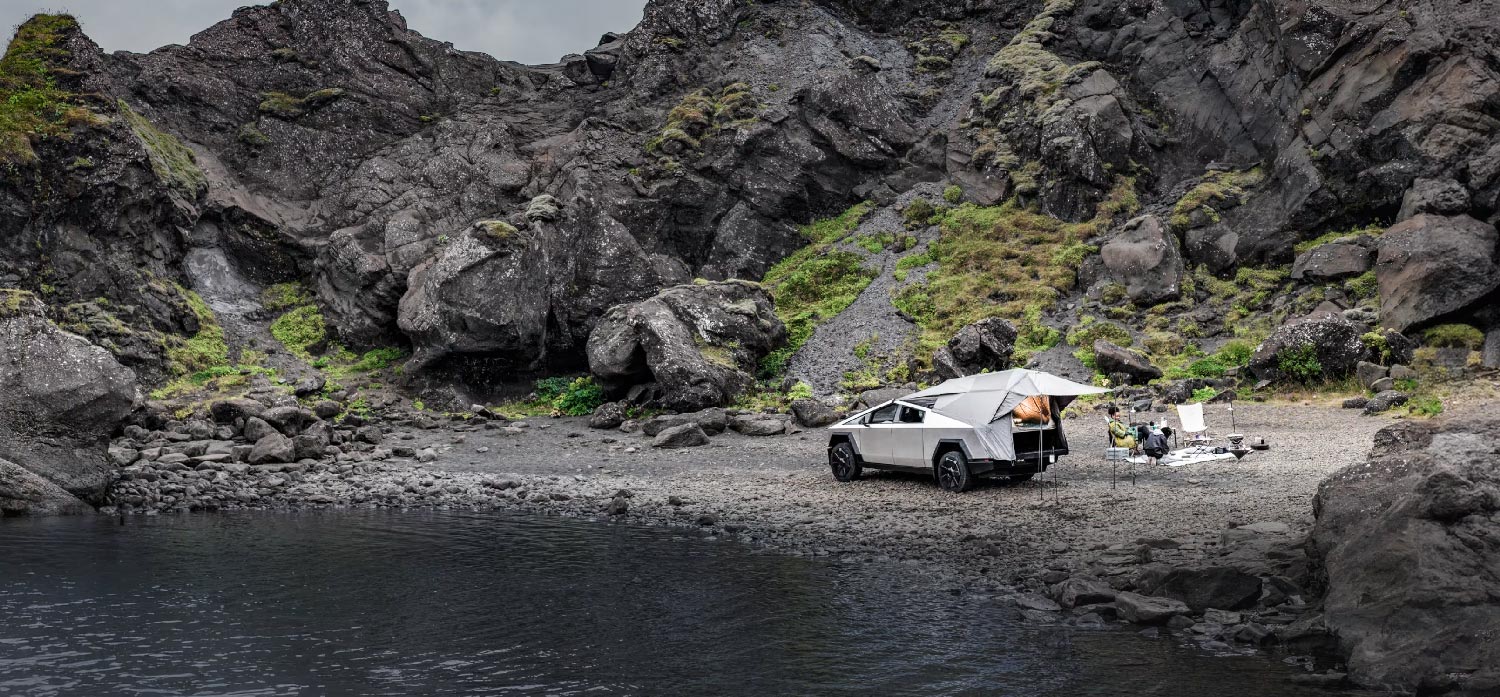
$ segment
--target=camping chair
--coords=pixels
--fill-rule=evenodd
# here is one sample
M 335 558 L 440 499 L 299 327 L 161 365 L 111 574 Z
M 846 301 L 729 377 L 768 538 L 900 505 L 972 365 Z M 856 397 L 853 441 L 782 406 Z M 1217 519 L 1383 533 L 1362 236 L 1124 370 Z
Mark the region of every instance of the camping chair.
M 1182 432 L 1188 446 L 1204 445 L 1212 442 L 1212 438 L 1207 435 L 1207 427 L 1205 422 L 1204 411 L 1202 403 L 1183 405 L 1177 405 L 1177 410 Z

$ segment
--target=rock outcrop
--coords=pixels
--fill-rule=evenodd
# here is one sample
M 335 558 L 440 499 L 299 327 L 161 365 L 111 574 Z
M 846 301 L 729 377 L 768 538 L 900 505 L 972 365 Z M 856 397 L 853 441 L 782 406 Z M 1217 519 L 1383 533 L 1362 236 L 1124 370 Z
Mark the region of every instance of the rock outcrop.
M 1367 353 L 1358 327 L 1341 316 L 1329 314 L 1295 321 L 1279 328 L 1257 348 L 1250 361 L 1249 368 L 1257 378 L 1274 381 L 1285 380 L 1308 381 L 1327 377 L 1338 378 L 1349 375 Z
M 0 289 L 0 458 L 12 462 L 86 502 L 97 503 L 110 481 L 114 466 L 107 457 L 108 440 L 137 400 L 136 376 L 117 362 L 108 352 L 60 329 L 45 317 L 43 305 L 30 293 Z M 21 477 L 6 477 L 31 493 L 0 491 L 0 497 L 31 501 L 39 495 L 51 500 L 55 493 L 25 482 Z
M 949 342 L 934 353 L 932 360 L 933 368 L 941 378 L 950 379 L 987 371 L 1001 371 L 1011 367 L 1011 359 L 1017 336 L 1017 329 L 1007 320 L 989 318 L 964 327 Z
M 650 403 L 684 412 L 727 404 L 751 385 L 759 360 L 786 340 L 786 331 L 764 290 L 755 283 L 728 281 L 676 286 L 646 301 L 612 308 L 598 323 L 588 341 L 590 371 L 615 393 L 635 385 L 652 385 L 656 396 Z
M 1420 214 L 1393 227 L 1380 239 L 1376 270 L 1380 286 L 1382 324 L 1399 331 L 1429 322 L 1469 306 L 1500 287 L 1500 235 L 1493 226 L 1465 215 L 1451 216 Z
M 1365 687 L 1422 693 L 1490 694 L 1500 689 L 1500 643 L 1490 640 L 1500 621 L 1500 465 L 1500 405 L 1487 404 L 1468 413 L 1430 422 L 1405 421 L 1379 431 L 1368 461 L 1337 472 L 1320 486 L 1315 502 L 1316 524 L 1311 541 L 1325 577 L 1324 621 L 1347 655 L 1351 681 Z
M 1184 267 L 1177 239 L 1160 220 L 1153 216 L 1145 216 L 1126 223 L 1124 231 L 1102 247 L 1100 254 L 1112 277 L 1124 286 L 1131 299 L 1141 304 L 1153 304 L 1177 298 L 1180 293 Z

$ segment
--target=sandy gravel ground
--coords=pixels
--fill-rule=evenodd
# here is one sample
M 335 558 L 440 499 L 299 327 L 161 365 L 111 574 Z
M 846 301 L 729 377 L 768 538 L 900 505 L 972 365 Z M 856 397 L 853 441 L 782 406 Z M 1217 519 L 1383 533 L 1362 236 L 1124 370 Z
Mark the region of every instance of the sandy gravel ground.
M 1137 466 L 1133 484 L 1126 469 L 1113 473 L 1101 457 L 1104 439 L 1093 415 L 1071 420 L 1072 454 L 1047 474 L 1045 485 L 1005 486 L 989 482 L 964 495 L 938 490 L 927 477 L 871 472 L 858 482 L 839 484 L 828 475 L 823 432 L 753 438 L 725 432 L 706 447 L 672 451 L 652 449 L 644 436 L 589 430 L 581 419 L 537 419 L 521 433 L 482 428 L 463 433 L 441 430 L 396 434 L 390 442 L 435 447 L 440 457 L 426 468 L 461 476 L 513 477 L 527 495 L 505 499 L 516 508 L 600 517 L 618 490 L 629 490 L 628 513 L 610 518 L 638 523 L 697 525 L 787 553 L 838 556 L 855 560 L 897 559 L 941 568 L 950 583 L 1021 582 L 1049 569 L 1076 570 L 1103 563 L 1146 540 L 1171 540 L 1177 548 L 1154 549 L 1154 561 L 1182 563 L 1216 555 L 1219 536 L 1226 528 L 1260 522 L 1286 523 L 1294 535 L 1311 524 L 1311 501 L 1319 482 L 1334 470 L 1362 460 L 1376 431 L 1391 420 L 1323 406 L 1237 404 L 1238 431 L 1266 438 L 1273 448 L 1245 459 L 1176 468 Z M 1216 434 L 1229 432 L 1223 405 L 1210 405 L 1208 419 Z

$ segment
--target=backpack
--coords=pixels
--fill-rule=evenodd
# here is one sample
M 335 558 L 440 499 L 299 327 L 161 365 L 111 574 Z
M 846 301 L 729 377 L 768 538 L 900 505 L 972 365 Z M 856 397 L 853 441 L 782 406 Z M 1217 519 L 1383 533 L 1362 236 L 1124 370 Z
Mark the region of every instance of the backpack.
M 1165 435 L 1159 431 L 1153 431 L 1144 441 L 1143 450 L 1149 457 L 1156 458 L 1160 458 L 1166 455 L 1169 451 L 1168 443 Z

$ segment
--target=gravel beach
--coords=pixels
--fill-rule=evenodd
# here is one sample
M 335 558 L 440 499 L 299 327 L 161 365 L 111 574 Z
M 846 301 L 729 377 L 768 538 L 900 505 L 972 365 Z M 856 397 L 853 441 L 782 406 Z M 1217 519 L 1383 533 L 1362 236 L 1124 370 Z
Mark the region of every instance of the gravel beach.
M 1238 429 L 1273 446 L 1246 459 L 1180 467 L 1136 467 L 1113 470 L 1103 459 L 1103 429 L 1090 427 L 1102 418 L 1092 413 L 1069 421 L 1072 454 L 1047 473 L 1046 482 L 1009 486 L 987 481 L 972 492 L 956 496 L 936 488 L 927 477 L 869 471 L 858 482 L 839 484 L 827 472 L 824 432 L 817 430 L 757 438 L 726 431 L 705 446 L 670 450 L 653 448 L 645 435 L 590 429 L 582 418 L 540 418 L 513 425 L 498 421 L 428 422 L 425 428 L 391 428 L 380 440 L 326 462 L 256 466 L 220 462 L 153 464 L 141 462 L 126 467 L 113 495 L 121 510 L 149 510 L 334 506 L 488 506 L 650 524 L 686 524 L 791 554 L 831 555 L 852 559 L 900 559 L 941 569 L 953 583 L 1023 583 L 1057 572 L 1141 562 L 1139 548 L 1148 545 L 1151 560 L 1178 565 L 1216 556 L 1224 530 L 1256 523 L 1284 524 L 1289 538 L 1311 525 L 1311 497 L 1327 474 L 1364 458 L 1374 432 L 1391 420 L 1323 406 L 1242 403 L 1236 412 Z M 1215 433 L 1227 433 L 1229 420 L 1223 405 L 1209 405 L 1208 420 Z

